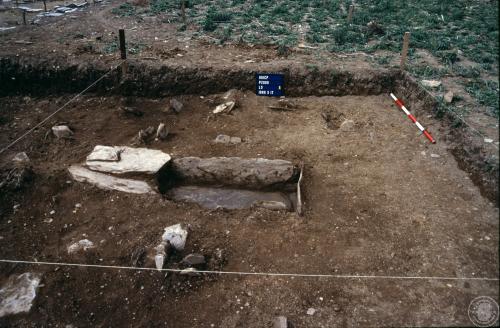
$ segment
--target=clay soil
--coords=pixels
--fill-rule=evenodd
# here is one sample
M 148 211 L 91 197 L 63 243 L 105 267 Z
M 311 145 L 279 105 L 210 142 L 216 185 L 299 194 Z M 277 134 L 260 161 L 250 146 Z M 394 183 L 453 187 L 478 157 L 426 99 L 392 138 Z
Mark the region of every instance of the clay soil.
M 40 129 L 2 156 L 2 165 L 7 165 L 16 152 L 25 150 L 31 159 L 35 178 L 24 190 L 10 195 L 1 205 L 0 230 L 1 257 L 11 259 L 130 266 L 132 254 L 158 243 L 165 226 L 184 222 L 190 229 L 186 249 L 169 260 L 166 267 L 175 267 L 182 255 L 198 251 L 213 260 L 220 249 L 224 259 L 215 261 L 215 268 L 227 271 L 355 275 L 498 277 L 498 209 L 483 196 L 450 154 L 438 123 L 425 116 L 419 120 L 433 132 L 438 142 L 432 146 L 385 95 L 378 96 L 310 97 L 293 99 L 300 105 L 296 111 L 278 112 L 267 109 L 277 101 L 246 91 L 240 106 L 230 115 L 211 116 L 211 95 L 180 96 L 186 108 L 178 115 L 164 112 L 170 99 L 137 99 L 136 107 L 144 112 L 143 117 L 127 116 L 119 109 L 121 98 L 84 96 Z M 284 315 L 297 327 L 389 326 L 470 326 L 467 310 L 471 299 L 486 294 L 498 300 L 498 281 L 478 281 L 279 277 L 227 275 L 182 276 L 171 273 L 129 270 L 0 264 L 0 285 L 11 275 L 27 272 L 43 272 L 42 284 L 30 312 L 0 319 L 2 327 L 229 327 L 271 327 L 275 316 Z M 306 206 L 304 216 L 261 209 L 241 210 L 208 210 L 193 204 L 175 203 L 160 196 L 142 196 L 98 190 L 90 185 L 72 182 L 66 170 L 69 165 L 81 162 L 95 145 L 127 145 L 140 129 L 156 125 L 165 122 L 172 133 L 167 141 L 152 142 L 145 146 L 165 151 L 173 156 L 234 156 L 292 160 L 305 165 L 304 188 Z M 48 115 L 70 97 L 56 98 L 5 97 L 0 99 L 0 144 L 6 144 Z M 47 132 L 55 122 L 67 122 L 76 133 L 71 140 L 57 140 Z M 69 256 L 66 251 L 67 245 L 84 238 L 92 240 L 98 247 L 84 254 Z M 219 133 L 243 138 L 243 143 L 232 146 L 212 143 Z M 356 123 L 350 132 L 337 128 L 345 118 Z M 335 120 L 327 125 L 321 114 L 327 112 Z M 317 310 L 312 316 L 305 314 L 310 307 Z

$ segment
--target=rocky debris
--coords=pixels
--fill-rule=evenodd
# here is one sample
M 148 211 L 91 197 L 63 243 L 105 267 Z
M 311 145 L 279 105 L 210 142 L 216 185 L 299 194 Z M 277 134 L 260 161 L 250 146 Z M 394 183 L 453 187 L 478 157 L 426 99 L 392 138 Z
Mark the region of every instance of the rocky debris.
M 113 148 L 120 153 L 120 161 L 100 161 L 94 160 L 86 162 L 87 167 L 95 171 L 118 174 L 127 173 L 136 173 L 155 174 L 166 164 L 170 161 L 171 157 L 167 154 L 159 150 L 143 148 L 135 148 L 123 146 L 114 146 Z M 92 156 L 92 152 L 91 154 L 88 156 Z
M 134 145 L 148 144 L 151 140 L 153 137 L 155 133 L 155 131 L 154 127 L 150 126 L 149 127 L 145 129 L 141 129 L 138 133 L 138 135 L 132 139 L 131 144 Z
M 287 317 L 283 316 L 279 316 L 275 318 L 273 325 L 274 328 L 288 328 L 288 324 Z
M 89 249 L 95 248 L 95 246 L 93 242 L 87 239 L 83 239 L 79 241 L 75 243 L 74 243 L 67 247 L 67 250 L 68 254 L 72 254 L 77 253 L 81 251 L 86 251 Z
M 422 80 L 421 83 L 424 87 L 436 88 L 442 85 L 441 81 L 433 80 Z
M 156 140 L 165 140 L 167 137 L 169 132 L 165 124 L 164 123 L 160 123 L 157 129 L 156 134 Z
M 89 161 L 108 161 L 115 162 L 120 160 L 120 156 L 121 150 L 111 146 L 106 146 L 98 145 L 96 146 L 95 146 L 92 152 L 87 156 L 86 160 Z
M 449 104 L 453 102 L 454 94 L 452 91 L 448 91 L 444 96 L 443 98 L 445 102 Z
M 181 102 L 174 98 L 173 97 L 170 101 L 170 109 L 171 109 L 176 113 L 178 114 L 179 113 L 183 110 L 184 105 Z
M 311 308 L 309 308 L 306 313 L 311 316 L 315 314 L 316 310 L 317 309 Z
M 137 117 L 141 117 L 143 116 L 143 112 L 138 109 L 134 107 L 124 106 L 123 106 L 119 108 L 126 114 L 128 114 L 133 115 Z
M 167 241 L 169 242 L 172 247 L 176 250 L 181 251 L 184 249 L 188 233 L 188 231 L 187 230 L 183 228 L 181 224 L 177 224 L 165 228 L 162 236 L 162 240 L 166 242 Z
M 36 296 L 36 290 L 40 283 L 41 279 L 41 274 L 33 273 L 24 273 L 18 276 L 14 276 L 10 277 L 0 290 L 0 317 L 25 312 L 29 312 L 32 306 L 33 301 Z
M 73 131 L 66 125 L 57 125 L 52 127 L 52 131 L 54 135 L 58 138 L 69 138 L 73 136 Z
M 266 209 L 279 211 L 280 210 L 288 210 L 290 209 L 290 205 L 285 203 L 286 202 L 274 201 L 258 201 L 260 202 L 255 202 L 253 205 L 256 207 L 264 208 Z
M 283 160 L 272 160 L 260 158 L 246 159 L 235 157 L 217 157 L 211 158 L 185 157 L 172 160 L 173 164 L 171 168 L 180 179 L 193 184 L 219 184 L 230 186 L 243 186 L 244 188 L 257 189 L 274 186 L 291 182 L 298 177 L 298 169 L 291 162 Z
M 131 265 L 135 267 L 141 267 L 144 265 L 146 254 L 147 253 L 145 248 L 143 247 L 139 247 L 135 249 L 134 249 L 131 255 Z
M 290 100 L 285 98 L 281 98 L 280 100 L 279 98 L 277 105 L 272 105 L 267 107 L 273 110 L 280 111 L 292 111 L 296 109 L 298 107 L 296 103 Z
M 28 156 L 25 152 L 19 152 L 13 157 L 12 161 L 16 163 L 18 165 L 26 165 L 30 163 L 30 160 Z
M 238 144 L 242 142 L 242 139 L 238 137 L 232 137 L 227 135 L 221 134 L 219 135 L 218 135 L 214 141 L 215 143 L 232 144 Z
M 440 158 L 440 155 L 432 153 L 429 155 L 433 158 Z
M 109 190 L 114 190 L 131 193 L 140 194 L 154 194 L 155 192 L 146 182 L 137 180 L 118 178 L 89 170 L 79 165 L 73 165 L 67 169 L 75 181 L 84 182 L 92 184 L 102 189 Z
M 229 101 L 222 104 L 216 106 L 216 107 L 213 111 L 214 114 L 223 113 L 230 113 L 233 109 L 234 108 L 236 103 L 232 101 Z
M 355 124 L 353 120 L 345 120 L 340 126 L 340 130 L 345 131 L 353 131 L 355 126 Z
M 201 266 L 205 264 L 206 263 L 205 258 L 202 254 L 197 253 L 193 253 L 188 255 L 183 258 L 182 263 L 186 265 L 187 266 L 192 267 Z
M 182 201 L 196 203 L 206 208 L 213 209 L 219 208 L 232 209 L 242 209 L 251 208 L 260 204 L 260 208 L 265 206 L 289 210 L 293 207 L 287 196 L 280 192 L 270 192 L 225 188 L 221 188 L 202 186 L 178 186 L 170 189 L 167 193 L 167 197 L 175 201 Z

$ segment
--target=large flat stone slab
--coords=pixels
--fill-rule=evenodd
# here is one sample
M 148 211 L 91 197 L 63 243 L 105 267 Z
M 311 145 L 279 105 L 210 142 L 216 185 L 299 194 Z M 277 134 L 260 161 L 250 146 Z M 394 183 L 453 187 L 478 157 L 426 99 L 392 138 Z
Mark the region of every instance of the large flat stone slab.
M 209 158 L 186 157 L 182 158 L 177 158 L 172 161 L 172 170 L 177 177 L 189 184 L 195 185 L 204 184 L 234 186 L 242 187 L 246 189 L 258 189 L 274 187 L 292 182 L 296 182 L 298 178 L 298 168 L 288 161 L 284 160 L 273 160 L 261 158 L 255 158 L 247 159 L 236 157 L 219 157 Z
M 131 193 L 140 194 L 156 193 L 146 182 L 137 180 L 120 178 L 115 177 L 90 170 L 78 165 L 73 165 L 68 168 L 71 175 L 76 181 L 89 183 L 99 188 L 107 190 L 114 190 Z
M 290 199 L 284 194 L 280 192 L 266 192 L 246 190 L 191 186 L 173 187 L 166 195 L 175 201 L 183 201 L 196 203 L 206 208 L 213 209 L 220 207 L 228 209 L 242 209 L 254 207 L 261 207 L 276 210 L 292 210 L 292 205 Z
M 96 146 L 93 152 L 87 157 L 86 165 L 89 169 L 101 172 L 118 174 L 129 173 L 134 173 L 155 174 L 166 164 L 170 161 L 171 157 L 167 154 L 159 150 L 144 148 L 136 148 L 124 146 L 116 146 L 112 147 L 104 146 Z M 119 160 L 112 160 L 115 153 L 119 153 Z

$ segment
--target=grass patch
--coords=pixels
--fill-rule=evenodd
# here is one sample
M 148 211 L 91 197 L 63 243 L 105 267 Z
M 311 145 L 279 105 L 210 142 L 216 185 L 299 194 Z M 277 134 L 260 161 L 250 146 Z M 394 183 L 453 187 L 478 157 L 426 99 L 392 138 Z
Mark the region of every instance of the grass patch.
M 499 88 L 498 83 L 493 81 L 486 81 L 477 79 L 477 80 L 466 83 L 465 90 L 481 104 L 489 107 L 491 114 L 498 118 L 500 113 L 499 112 L 499 100 L 498 102 Z

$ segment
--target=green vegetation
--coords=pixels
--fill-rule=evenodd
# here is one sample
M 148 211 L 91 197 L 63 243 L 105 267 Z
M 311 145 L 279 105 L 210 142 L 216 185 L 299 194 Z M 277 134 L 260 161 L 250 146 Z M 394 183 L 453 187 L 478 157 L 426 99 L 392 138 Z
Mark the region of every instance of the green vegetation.
M 499 101 L 498 103 L 499 86 L 497 82 L 491 81 L 486 81 L 477 79 L 466 84 L 466 91 L 472 96 L 477 99 L 480 104 L 487 106 L 491 109 L 491 114 L 499 118 Z
M 136 14 L 136 7 L 129 3 L 124 3 L 119 6 L 119 7 L 112 9 L 112 13 L 119 16 L 123 17 L 132 16 Z

